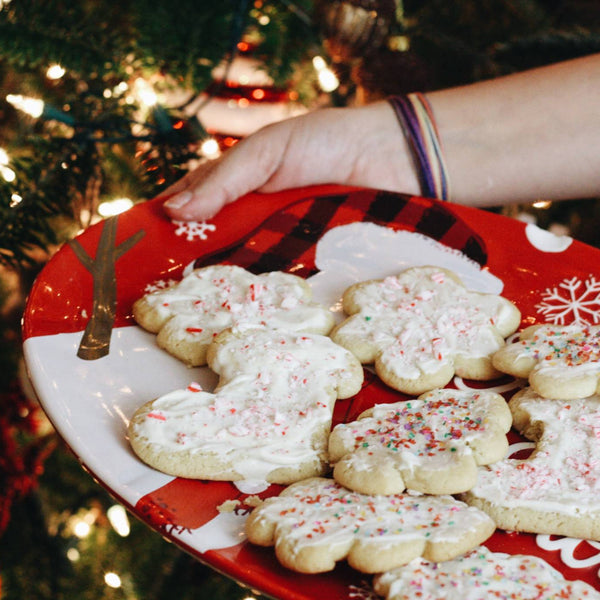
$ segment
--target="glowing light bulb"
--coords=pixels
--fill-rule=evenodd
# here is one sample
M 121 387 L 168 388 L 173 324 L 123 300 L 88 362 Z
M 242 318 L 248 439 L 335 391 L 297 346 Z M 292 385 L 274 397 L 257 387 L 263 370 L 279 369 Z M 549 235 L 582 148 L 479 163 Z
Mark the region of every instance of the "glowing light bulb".
M 541 200 L 533 203 L 533 207 L 537 209 L 548 209 L 552 204 L 552 202 L 543 200 Z
M 327 65 L 324 59 L 320 56 L 314 56 L 312 62 L 313 62 L 313 66 L 317 72 L 317 77 L 322 90 L 328 93 L 333 91 L 339 87 L 339 80 L 337 76 Z
M 8 94 L 5 99 L 16 108 L 35 118 L 37 118 L 41 116 L 44 110 L 44 104 L 43 100 L 14 94 Z
M 320 56 L 316 55 L 318 56 L 313 57 L 313 58 L 312 62 L 315 69 L 315 70 L 319 71 L 327 67 L 325 60 Z
M 122 584 L 120 576 L 116 573 L 112 572 L 107 572 L 104 576 L 104 580 L 107 585 L 112 588 L 116 589 L 120 588 Z
M 79 551 L 75 548 L 69 548 L 66 554 L 68 559 L 72 562 L 76 562 L 80 559 L 80 555 Z
M 76 537 L 82 539 L 86 537 L 90 534 L 91 530 L 91 525 L 83 520 L 79 520 L 74 526 L 73 531 Z
M 8 166 L 9 162 L 9 158 L 8 154 L 4 148 L 0 148 L 0 174 L 6 182 L 12 182 L 16 179 L 16 175 L 14 171 Z
M 150 84 L 141 78 L 137 78 L 134 83 L 134 87 L 136 95 L 143 104 L 148 107 L 152 107 L 156 105 L 158 101 L 158 98 L 156 93 Z
M 101 203 L 98 207 L 98 213 L 103 217 L 108 217 L 117 215 L 122 213 L 132 207 L 134 203 L 131 199 L 127 198 L 116 198 L 118 199 L 109 200 Z
M 9 182 L 13 182 L 16 178 L 16 175 L 14 171 L 10 168 L 6 166 L 2 165 L 0 165 L 0 173 L 5 181 L 11 183 Z
M 207 158 L 217 158 L 220 154 L 220 150 L 218 142 L 213 138 L 209 138 L 203 142 L 200 148 L 202 154 Z
M 46 78 L 53 80 L 57 80 L 63 77 L 66 71 L 60 64 L 54 64 L 49 66 L 46 72 Z
M 108 509 L 107 514 L 109 521 L 114 529 L 120 536 L 125 537 L 129 535 L 130 531 L 130 525 L 126 510 L 120 505 L 113 505 Z
M 322 90 L 326 92 L 332 92 L 339 87 L 339 81 L 336 75 L 332 70 L 328 68 L 324 68 L 318 72 L 318 78 L 319 84 Z

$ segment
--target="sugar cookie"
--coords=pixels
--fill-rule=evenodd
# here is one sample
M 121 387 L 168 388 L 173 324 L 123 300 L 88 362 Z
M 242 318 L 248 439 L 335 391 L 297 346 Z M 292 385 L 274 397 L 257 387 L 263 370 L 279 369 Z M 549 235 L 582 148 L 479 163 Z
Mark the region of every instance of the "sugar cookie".
M 419 496 L 404 494 L 389 496 L 371 496 L 349 491 L 332 480 L 323 478 L 312 478 L 289 486 L 277 497 L 269 498 L 249 515 L 245 527 L 250 542 L 265 546 L 275 546 L 276 557 L 285 566 L 293 570 L 306 573 L 326 572 L 333 569 L 337 561 L 346 559 L 353 568 L 366 573 L 376 573 L 405 564 L 420 556 L 436 561 L 452 559 L 485 541 L 496 530 L 493 521 L 484 513 L 456 500 L 450 496 Z
M 208 349 L 209 366 L 221 376 L 214 393 L 204 392 L 196 385 L 169 393 L 144 405 L 136 411 L 129 425 L 130 442 L 135 452 L 149 465 L 168 474 L 190 478 L 225 480 L 257 480 L 275 483 L 287 483 L 328 471 L 327 443 L 335 400 L 352 396 L 360 390 L 363 378 L 362 366 L 350 352 L 336 345 L 327 337 L 314 334 L 301 334 L 263 328 L 245 328 L 221 332 Z
M 407 489 L 430 494 L 453 494 L 469 490 L 476 482 L 478 465 L 494 462 L 503 458 L 508 448 L 506 433 L 511 427 L 512 417 L 506 402 L 501 395 L 488 391 L 440 389 L 427 393 L 414 400 L 378 405 L 362 413 L 357 421 L 338 425 L 333 429 L 329 442 L 330 461 L 335 464 L 333 475 L 338 483 L 358 492 L 376 494 L 397 494 Z
M 475 292 L 466 289 L 455 274 L 441 267 L 429 266 L 411 268 L 395 276 L 353 284 L 343 295 L 344 311 L 351 316 L 333 329 L 331 336 L 336 342 L 352 351 L 364 363 L 373 363 L 381 379 L 393 388 L 409 394 L 419 394 L 437 387 L 444 387 L 454 375 L 477 380 L 488 380 L 498 376 L 498 372 L 492 365 L 490 356 L 505 344 L 504 339 L 519 327 L 520 313 L 513 303 L 500 296 Z
M 541 558 L 525 555 L 510 555 L 491 551 L 483 546 L 455 559 L 441 563 L 436 563 L 417 558 L 407 565 L 378 575 L 374 579 L 374 591 L 387 600 L 455 600 L 487 600 L 492 597 L 507 600 L 600 600 L 600 593 L 582 581 L 569 581 L 557 570 Z
M 589 396 L 600 391 L 600 326 L 574 325 L 565 326 L 549 325 L 533 325 L 520 332 L 520 340 L 501 349 L 493 356 L 493 364 L 500 370 L 511 375 L 528 379 L 532 388 L 542 396 L 553 399 L 569 399 Z
M 462 496 L 463 500 L 486 511 L 496 522 L 499 527 L 507 530 L 559 535 L 600 541 L 600 432 L 600 396 L 568 401 L 550 400 L 541 397 L 529 387 L 514 396 L 509 402 L 515 428 L 536 442 L 535 452 L 527 459 L 506 459 L 479 469 L 477 484 Z
M 190 366 L 198 366 L 206 363 L 206 351 L 214 336 L 228 327 L 245 324 L 262 325 L 294 331 L 328 334 L 334 323 L 333 315 L 327 308 L 312 301 L 312 290 L 305 280 L 294 275 L 277 271 L 255 275 L 238 266 L 230 265 L 216 265 L 196 269 L 179 281 L 166 288 L 149 293 L 138 299 L 133 306 L 133 315 L 138 324 L 152 333 L 157 333 L 157 345 Z

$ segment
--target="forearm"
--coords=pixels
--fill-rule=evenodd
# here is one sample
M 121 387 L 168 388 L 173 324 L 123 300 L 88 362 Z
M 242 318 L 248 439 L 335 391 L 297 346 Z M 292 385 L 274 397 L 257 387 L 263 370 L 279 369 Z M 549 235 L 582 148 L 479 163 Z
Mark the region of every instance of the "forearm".
M 428 94 L 436 119 L 449 173 L 451 201 L 473 205 L 495 205 L 510 202 L 591 197 L 600 195 L 600 55 L 585 58 L 502 78 Z

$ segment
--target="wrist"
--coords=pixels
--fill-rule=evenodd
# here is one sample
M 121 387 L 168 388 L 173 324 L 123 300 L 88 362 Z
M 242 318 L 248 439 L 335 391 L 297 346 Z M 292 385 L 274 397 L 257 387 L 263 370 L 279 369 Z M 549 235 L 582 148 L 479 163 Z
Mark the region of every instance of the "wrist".
M 419 180 L 421 195 L 425 197 L 435 198 L 446 201 L 450 198 L 448 173 L 433 111 L 425 95 L 420 93 L 412 93 L 407 95 L 392 96 L 388 100 L 394 111 L 401 129 L 408 143 L 415 170 Z

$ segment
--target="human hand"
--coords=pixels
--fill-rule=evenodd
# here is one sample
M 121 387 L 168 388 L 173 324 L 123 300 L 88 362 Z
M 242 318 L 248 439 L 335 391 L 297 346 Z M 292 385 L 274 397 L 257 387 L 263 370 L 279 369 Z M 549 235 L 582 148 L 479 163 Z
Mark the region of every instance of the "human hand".
M 419 186 L 408 147 L 392 109 L 387 102 L 379 102 L 364 107 L 323 109 L 270 125 L 239 142 L 217 159 L 203 163 L 164 192 L 172 196 L 163 204 L 170 218 L 181 220 L 199 220 L 214 216 L 223 206 L 252 191 L 271 192 L 302 186 L 331 183 L 370 187 L 417 194 Z

